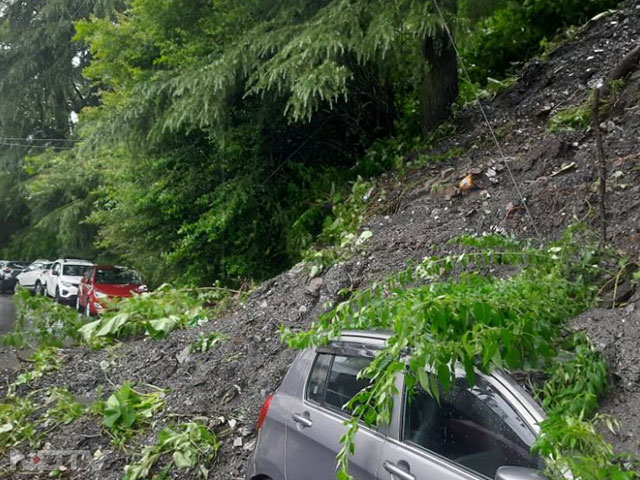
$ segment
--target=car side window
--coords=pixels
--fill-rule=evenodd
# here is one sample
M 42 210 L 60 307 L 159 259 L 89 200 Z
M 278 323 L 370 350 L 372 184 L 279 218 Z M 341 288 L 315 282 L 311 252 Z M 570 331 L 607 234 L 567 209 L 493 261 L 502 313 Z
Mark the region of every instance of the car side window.
M 316 357 L 307 386 L 307 399 L 316 403 L 321 404 L 325 388 L 327 373 L 328 373 L 333 356 L 328 354 L 320 354 Z
M 505 465 L 532 468 L 543 468 L 541 460 L 529 452 L 535 436 L 513 408 L 496 392 L 486 380 L 478 378 L 474 388 L 469 388 L 465 378 L 459 378 L 448 394 L 441 394 L 438 402 L 418 386 L 411 392 L 406 393 L 403 420 L 403 440 L 428 450 L 490 478 L 494 478 L 498 468 Z
M 354 395 L 369 385 L 368 379 L 358 379 L 358 373 L 369 365 L 372 359 L 365 357 L 333 355 L 329 354 L 319 354 L 314 362 L 307 386 L 307 399 L 327 407 L 349 413 L 350 412 L 345 406 Z

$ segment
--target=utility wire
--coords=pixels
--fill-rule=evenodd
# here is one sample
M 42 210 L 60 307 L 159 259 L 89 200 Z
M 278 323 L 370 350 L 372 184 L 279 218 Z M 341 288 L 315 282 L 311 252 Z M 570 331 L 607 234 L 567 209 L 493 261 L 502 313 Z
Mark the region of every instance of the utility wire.
M 507 159 L 498 140 L 494 130 L 490 122 L 480 99 L 477 99 L 478 104 L 484 120 L 492 137 L 501 158 L 509 174 L 511 180 L 520 198 L 527 215 L 529 218 L 534 231 L 537 237 L 540 238 L 540 234 L 538 230 L 525 198 L 514 176 Z M 444 16 L 441 10 L 437 0 L 432 0 L 440 16 L 449 39 L 455 51 L 455 52 L 465 76 L 469 82 L 472 83 L 471 78 L 463 60 L 459 53 L 458 49 Z
M 12 147 L 33 148 L 40 148 L 45 149 L 54 148 L 60 150 L 69 150 L 73 148 L 72 146 L 63 146 L 36 144 L 29 144 L 16 142 L 10 141 L 12 142 L 6 142 L 0 137 L 0 145 Z
M 79 140 L 68 139 L 60 138 L 44 138 L 22 137 L 6 137 L 0 136 L 0 140 L 5 141 L 19 141 L 36 142 L 51 141 L 76 143 L 81 141 Z

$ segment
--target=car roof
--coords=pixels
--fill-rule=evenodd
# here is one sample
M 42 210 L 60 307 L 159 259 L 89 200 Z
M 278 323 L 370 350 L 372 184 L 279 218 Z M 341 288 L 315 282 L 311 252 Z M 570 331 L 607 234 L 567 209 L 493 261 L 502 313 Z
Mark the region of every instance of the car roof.
M 384 342 L 390 338 L 394 333 L 390 330 L 346 330 L 341 333 L 340 340 L 347 341 L 351 339 L 356 340 L 364 339 L 377 340 Z
M 68 264 L 87 265 L 92 266 L 93 264 L 92 262 L 85 260 L 81 259 L 61 258 L 54 261 L 66 264 Z

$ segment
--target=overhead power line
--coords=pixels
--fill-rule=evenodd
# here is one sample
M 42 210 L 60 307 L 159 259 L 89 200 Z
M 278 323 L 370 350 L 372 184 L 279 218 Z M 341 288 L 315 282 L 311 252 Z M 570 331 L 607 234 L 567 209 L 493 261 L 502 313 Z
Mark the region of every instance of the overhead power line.
M 69 150 L 74 147 L 70 145 L 36 144 L 23 142 L 13 141 L 6 141 L 0 136 L 0 145 L 12 147 L 29 148 L 36 148 L 45 149 L 52 148 L 60 150 Z
M 5 141 L 16 141 L 39 142 L 45 142 L 50 141 L 63 142 L 76 143 L 81 140 L 68 139 L 62 138 L 45 138 L 23 137 L 8 137 L 0 136 L 0 140 Z

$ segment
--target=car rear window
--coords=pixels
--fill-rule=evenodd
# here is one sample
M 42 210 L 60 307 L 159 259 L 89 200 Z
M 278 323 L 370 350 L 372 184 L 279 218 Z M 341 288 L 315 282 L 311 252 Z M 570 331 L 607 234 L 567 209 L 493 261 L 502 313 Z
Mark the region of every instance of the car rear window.
M 63 266 L 63 275 L 74 276 L 83 276 L 88 269 L 93 268 L 89 265 L 82 265 L 68 264 Z
M 517 413 L 493 388 L 486 380 L 479 377 L 474 388 L 469 388 L 465 378 L 459 378 L 448 394 L 441 394 L 438 402 L 418 386 L 405 395 L 403 426 L 403 440 L 433 452 L 490 478 L 494 478 L 497 469 L 504 465 L 534 468 L 542 468 L 541 459 L 530 454 L 531 446 L 535 439 L 535 435 Z
M 307 386 L 307 399 L 311 401 L 333 409 L 348 413 L 351 411 L 345 406 L 358 392 L 369 385 L 369 381 L 365 378 L 358 378 L 358 373 L 369 365 L 372 359 L 366 357 L 334 355 L 330 354 L 318 354 L 314 363 Z
M 95 279 L 96 283 L 115 284 L 123 285 L 132 284 L 139 284 L 141 283 L 139 275 L 135 271 L 121 268 L 114 268 L 110 269 L 97 269 Z

